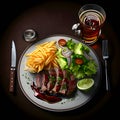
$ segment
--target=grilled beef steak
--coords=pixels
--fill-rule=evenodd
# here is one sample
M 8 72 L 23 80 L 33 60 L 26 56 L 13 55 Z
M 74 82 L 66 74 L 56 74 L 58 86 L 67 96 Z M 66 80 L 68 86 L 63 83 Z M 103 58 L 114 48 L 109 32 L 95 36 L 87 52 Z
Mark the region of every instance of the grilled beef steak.
M 72 75 L 65 70 L 60 69 L 56 68 L 54 69 L 52 69 L 48 71 L 46 70 L 42 71 L 36 75 L 36 78 L 33 84 L 34 84 L 34 87 L 38 89 L 40 93 L 46 93 L 48 95 L 52 95 L 56 96 L 61 95 L 66 96 L 66 97 L 71 95 L 76 89 L 76 80 L 73 75 Z

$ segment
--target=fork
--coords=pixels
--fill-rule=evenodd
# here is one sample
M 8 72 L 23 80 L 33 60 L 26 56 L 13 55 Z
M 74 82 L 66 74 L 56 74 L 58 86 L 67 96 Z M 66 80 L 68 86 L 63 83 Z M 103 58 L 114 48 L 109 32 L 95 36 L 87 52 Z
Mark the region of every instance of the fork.
M 109 91 L 110 91 L 110 83 L 108 77 L 108 72 L 107 68 L 108 70 L 107 66 L 108 68 L 107 61 L 109 57 L 108 50 L 108 40 L 103 40 L 102 43 L 102 56 L 104 61 L 105 69 L 106 85 L 106 90 Z

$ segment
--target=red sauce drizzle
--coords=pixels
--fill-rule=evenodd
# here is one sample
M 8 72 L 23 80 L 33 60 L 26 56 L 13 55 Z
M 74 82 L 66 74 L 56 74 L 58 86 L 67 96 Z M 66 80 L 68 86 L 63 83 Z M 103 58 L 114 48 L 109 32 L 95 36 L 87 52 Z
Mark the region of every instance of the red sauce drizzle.
M 38 88 L 37 88 L 33 85 L 35 84 L 31 85 L 32 90 L 35 92 L 35 97 L 37 97 L 37 98 L 45 101 L 49 103 L 53 103 L 51 104 L 59 102 L 63 99 L 61 98 L 56 96 L 48 95 L 44 93 L 41 93 Z

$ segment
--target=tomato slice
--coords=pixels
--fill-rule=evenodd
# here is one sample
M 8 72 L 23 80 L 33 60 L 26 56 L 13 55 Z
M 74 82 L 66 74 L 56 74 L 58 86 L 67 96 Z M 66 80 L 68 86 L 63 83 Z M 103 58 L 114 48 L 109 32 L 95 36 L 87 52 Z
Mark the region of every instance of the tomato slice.
M 59 45 L 64 46 L 67 44 L 66 40 L 64 39 L 59 39 L 58 42 Z
M 84 61 L 80 58 L 76 58 L 75 61 L 75 63 L 80 65 L 83 64 Z

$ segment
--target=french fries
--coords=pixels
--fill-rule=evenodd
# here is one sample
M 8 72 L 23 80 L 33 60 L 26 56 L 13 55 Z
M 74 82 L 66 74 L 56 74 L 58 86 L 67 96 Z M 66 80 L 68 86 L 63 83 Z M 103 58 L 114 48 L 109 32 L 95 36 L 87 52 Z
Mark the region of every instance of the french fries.
M 26 54 L 27 59 L 26 62 L 25 70 L 26 70 L 33 73 L 38 73 L 44 69 L 48 70 L 55 67 L 59 67 L 59 66 L 56 60 L 56 54 L 57 48 L 55 43 L 57 42 L 54 41 L 49 41 L 51 42 L 46 42 L 42 44 L 37 45 L 35 50 L 30 53 Z

